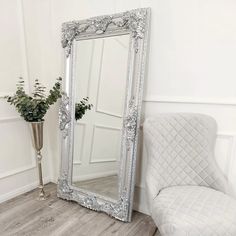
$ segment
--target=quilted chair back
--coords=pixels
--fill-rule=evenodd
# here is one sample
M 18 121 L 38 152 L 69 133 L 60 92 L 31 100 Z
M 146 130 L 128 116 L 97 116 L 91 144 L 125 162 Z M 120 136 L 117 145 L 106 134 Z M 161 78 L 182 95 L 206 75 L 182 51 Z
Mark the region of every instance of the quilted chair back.
M 152 201 L 158 194 L 161 189 L 171 186 L 186 185 L 197 185 L 210 187 L 223 192 L 228 192 L 228 185 L 225 178 L 219 169 L 214 158 L 214 150 L 216 135 L 216 131 L 217 127 L 214 119 L 205 115 L 190 113 L 172 113 L 168 114 L 161 114 L 154 118 L 147 119 L 144 123 L 144 138 L 148 155 L 148 162 L 146 180 L 148 195 L 151 199 L 148 201 Z

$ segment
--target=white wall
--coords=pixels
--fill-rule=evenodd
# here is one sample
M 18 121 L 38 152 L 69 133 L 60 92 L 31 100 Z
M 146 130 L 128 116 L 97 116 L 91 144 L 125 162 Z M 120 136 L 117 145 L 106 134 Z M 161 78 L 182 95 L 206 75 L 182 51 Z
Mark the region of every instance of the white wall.
M 85 1 L 75 0 L 50 0 L 36 1 L 24 0 L 24 7 L 28 17 L 29 28 L 33 33 L 29 42 L 31 53 L 31 74 L 35 76 L 41 76 L 48 85 L 52 84 L 55 78 L 63 72 L 62 52 L 60 42 L 60 31 L 61 23 L 69 20 L 85 18 L 102 14 L 113 13 L 140 7 L 151 7 L 152 12 L 150 46 L 148 74 L 146 79 L 143 109 L 143 117 L 152 116 L 160 112 L 199 112 L 211 115 L 217 120 L 219 127 L 216 151 L 217 161 L 236 190 L 236 159 L 235 155 L 236 149 L 236 72 L 235 68 L 236 58 L 236 2 L 232 0 L 120 0 L 105 0 L 101 1 L 89 0 Z M 48 131 L 45 151 L 52 162 L 48 167 L 51 171 L 53 181 L 58 178 L 60 158 L 57 125 L 57 115 L 55 107 L 47 116 Z M 140 150 L 139 163 L 137 167 L 137 185 L 135 197 L 136 199 L 135 208 L 146 212 L 144 184 L 146 155 L 144 150 Z M 7 107 L 3 115 L 8 116 L 6 112 L 14 112 Z M 39 30 L 35 25 L 40 25 Z M 35 41 L 38 46 L 33 46 Z
M 48 59 L 43 52 L 47 50 L 47 43 L 43 41 L 43 37 L 47 37 L 44 26 L 47 21 L 49 8 L 41 2 L 40 5 L 36 3 L 30 5 L 30 1 L 16 0 L 12 1 L 0 0 L 0 25 L 1 29 L 0 58 L 0 79 L 1 83 L 0 92 L 1 99 L 0 102 L 0 184 L 0 202 L 1 202 L 36 187 L 38 183 L 38 177 L 35 158 L 35 154 L 31 144 L 30 134 L 28 125 L 18 114 L 13 107 L 10 107 L 2 98 L 5 95 L 13 94 L 16 88 L 16 83 L 19 76 L 24 77 L 26 84 L 26 90 L 30 91 L 31 86 L 35 78 L 39 78 L 43 83 L 46 76 L 46 70 L 47 66 L 44 62 Z M 46 144 L 43 153 L 43 170 L 45 183 L 51 179 L 50 161 L 50 154 L 49 149 Z M 45 145 L 48 138 L 45 134 Z M 48 127 L 48 121 L 44 126 Z

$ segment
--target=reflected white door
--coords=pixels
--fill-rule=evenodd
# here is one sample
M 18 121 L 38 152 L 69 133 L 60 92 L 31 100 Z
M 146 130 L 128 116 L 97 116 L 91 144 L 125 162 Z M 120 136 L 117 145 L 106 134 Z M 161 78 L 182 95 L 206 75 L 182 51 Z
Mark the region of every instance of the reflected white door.
M 127 75 L 127 66 L 129 42 L 129 35 L 118 36 L 100 39 L 79 41 L 77 43 L 77 53 L 78 57 L 76 61 L 78 70 L 75 72 L 76 90 L 76 101 L 78 102 L 84 97 L 89 97 L 89 103 L 93 104 L 92 110 L 87 112 L 80 121 L 76 122 L 75 129 L 74 156 L 73 181 L 85 180 L 112 175 L 117 174 L 119 170 L 118 166 L 120 155 L 122 122 L 124 109 Z

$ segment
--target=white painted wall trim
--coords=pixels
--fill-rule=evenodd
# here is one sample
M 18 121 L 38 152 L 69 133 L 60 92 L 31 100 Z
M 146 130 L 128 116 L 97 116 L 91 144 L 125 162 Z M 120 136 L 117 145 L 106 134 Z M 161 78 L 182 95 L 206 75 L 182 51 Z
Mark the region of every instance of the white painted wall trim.
M 18 116 L 14 116 L 12 117 L 6 117 L 0 118 L 0 123 L 11 122 L 23 121 L 24 120 L 20 117 Z
M 11 176 L 16 175 L 20 173 L 22 173 L 30 170 L 36 168 L 36 166 L 35 162 L 30 165 L 25 166 L 18 168 L 15 169 L 10 171 L 4 172 L 4 173 L 0 175 L 0 180 Z
M 90 164 L 101 163 L 109 162 L 113 162 L 117 161 L 117 160 L 113 158 L 105 160 L 106 159 L 98 159 L 94 160 L 93 157 L 93 149 L 95 137 L 95 131 L 97 128 L 110 130 L 121 131 L 121 128 L 109 126 L 99 125 L 100 124 L 96 124 L 94 125 L 93 126 L 93 130 L 91 146 L 89 161 Z
M 113 162 L 117 162 L 117 159 L 107 159 L 109 160 L 104 159 L 100 159 L 98 160 L 90 160 L 89 164 L 90 162 L 90 164 L 101 163 L 106 163 L 109 162 L 107 163 Z
M 36 188 L 37 188 L 38 184 L 38 181 L 36 181 L 34 182 L 29 184 L 16 189 L 13 191 L 7 193 L 3 195 L 0 195 L 0 203 L 4 202 L 17 196 L 23 194 L 32 190 Z M 48 178 L 44 178 L 44 184 L 46 184 L 52 181 Z
M 74 161 L 73 164 L 76 165 L 81 165 L 83 163 L 80 161 Z
M 35 152 L 33 148 L 34 147 L 29 147 L 31 152 L 31 164 L 20 167 L 6 172 L 0 174 L 0 180 L 11 176 L 16 175 L 20 173 L 22 173 L 30 170 L 36 168 Z M 19 116 L 15 116 L 11 117 L 8 117 L 0 118 L 0 123 L 15 122 L 20 122 L 25 121 Z M 1 196 L 0 198 L 1 200 Z
M 79 153 L 79 159 L 73 162 L 73 164 L 81 165 L 82 164 L 82 160 L 81 159 L 84 151 L 84 147 L 85 133 L 85 129 L 87 124 L 82 122 L 79 122 L 75 121 L 74 124 L 76 126 L 82 126 L 82 145 L 81 149 Z M 73 155 L 75 155 L 74 152 Z
M 29 92 L 31 88 L 30 87 L 31 85 L 29 75 L 29 71 L 28 54 L 26 38 L 25 27 L 25 23 L 23 5 L 23 0 L 17 0 L 18 14 L 20 24 L 20 28 L 21 32 L 20 36 L 21 46 L 22 44 L 21 51 L 23 56 L 22 57 L 24 71 L 22 76 L 23 76 L 25 83 L 26 86 L 25 87 L 26 91 Z
M 185 97 L 167 96 L 146 96 L 143 100 L 143 102 L 162 103 L 177 103 L 192 104 L 219 105 L 226 105 L 235 106 L 236 104 L 236 99 L 232 98 L 218 98 L 208 97 L 204 98 L 200 97 Z

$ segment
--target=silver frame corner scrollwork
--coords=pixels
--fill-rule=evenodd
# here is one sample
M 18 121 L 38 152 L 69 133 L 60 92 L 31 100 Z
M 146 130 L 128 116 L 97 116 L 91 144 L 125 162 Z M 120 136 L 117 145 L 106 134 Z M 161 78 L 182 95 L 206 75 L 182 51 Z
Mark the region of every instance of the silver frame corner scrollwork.
M 62 46 L 65 52 L 65 79 L 64 94 L 61 101 L 59 115 L 60 129 L 62 133 L 61 144 L 61 165 L 60 176 L 58 180 L 58 188 L 57 195 L 61 198 L 78 202 L 79 204 L 92 210 L 104 212 L 115 218 L 125 222 L 130 222 L 132 213 L 135 181 L 135 174 L 137 147 L 142 101 L 143 85 L 145 74 L 146 58 L 148 42 L 150 14 L 150 8 L 142 8 L 111 15 L 107 15 L 95 17 L 84 20 L 67 22 L 62 24 Z M 75 84 L 74 71 L 74 62 L 75 58 L 74 45 L 75 41 L 121 35 L 130 34 L 129 61 L 127 75 L 126 101 L 123 121 L 122 136 L 120 168 L 119 173 L 119 199 L 115 200 L 87 191 L 83 190 L 72 185 L 73 152 L 74 138 L 74 119 L 72 119 L 74 113 L 75 99 L 74 82 Z

